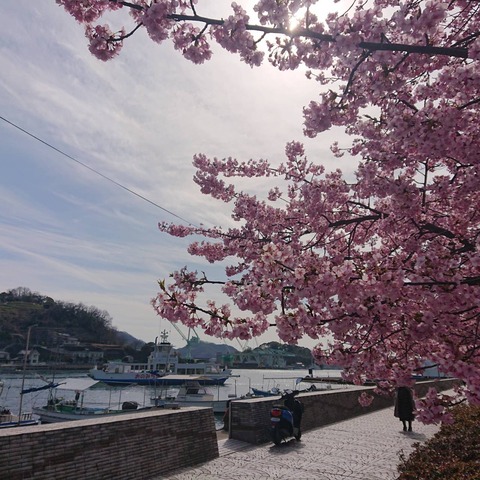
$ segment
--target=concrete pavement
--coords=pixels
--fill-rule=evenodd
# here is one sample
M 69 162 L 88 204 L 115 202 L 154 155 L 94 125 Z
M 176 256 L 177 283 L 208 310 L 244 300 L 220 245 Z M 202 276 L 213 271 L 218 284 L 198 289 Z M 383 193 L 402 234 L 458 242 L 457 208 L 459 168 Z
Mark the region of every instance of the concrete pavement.
M 438 432 L 439 426 L 423 425 L 413 421 L 413 432 L 403 432 L 401 422 L 393 416 L 393 406 L 379 411 L 313 430 L 304 433 L 300 442 L 292 440 L 277 447 L 272 444 L 256 446 L 235 440 L 219 440 L 219 458 L 196 467 L 175 472 L 159 478 L 171 480 L 228 480 L 253 479 L 344 480 L 392 480 L 398 477 L 396 468 L 399 462 L 399 455 L 402 451 L 407 455 L 412 451 L 414 442 L 423 442 Z

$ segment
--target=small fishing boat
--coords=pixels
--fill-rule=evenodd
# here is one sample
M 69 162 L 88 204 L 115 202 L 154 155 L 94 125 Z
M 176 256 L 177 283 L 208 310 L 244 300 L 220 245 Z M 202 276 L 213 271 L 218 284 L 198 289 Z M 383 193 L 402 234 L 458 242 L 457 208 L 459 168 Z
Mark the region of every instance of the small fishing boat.
M 11 413 L 11 411 L 7 408 L 0 406 L 0 429 L 7 428 L 23 426 L 32 426 L 38 424 L 38 420 L 34 419 L 32 412 L 23 413 L 19 416 Z
M 213 392 L 200 383 L 201 381 L 201 376 L 197 379 L 193 379 L 186 381 L 181 386 L 176 396 L 172 395 L 158 396 L 151 399 L 151 403 L 157 407 L 170 407 L 195 406 L 208 407 L 212 408 L 215 414 L 223 414 L 226 410 L 228 402 L 235 399 L 239 399 L 236 397 L 231 397 L 227 399 L 220 399 L 218 394 L 216 397 Z
M 113 409 L 109 406 L 103 407 L 90 406 L 84 402 L 85 392 L 98 382 L 87 377 L 83 378 L 70 378 L 52 388 L 46 405 L 42 407 L 33 407 L 33 413 L 39 416 L 41 423 L 52 423 L 93 418 L 97 418 L 101 416 L 109 416 L 130 413 L 143 410 L 151 409 L 151 407 L 145 407 L 139 408 L 138 402 L 123 402 L 121 409 Z M 70 399 L 60 398 L 56 396 L 57 390 L 70 392 L 74 392 L 74 396 Z
M 22 426 L 29 426 L 38 424 L 37 420 L 33 418 L 32 412 L 24 413 L 20 413 L 20 415 L 16 415 L 11 412 L 9 408 L 0 405 L 0 429 Z M 0 396 L 2 395 L 3 391 L 4 382 L 0 380 Z
M 32 426 L 38 424 L 38 420 L 34 419 L 32 413 L 23 413 L 19 416 L 14 414 L 12 414 L 10 410 L 4 407 L 0 406 L 0 429 L 7 428 L 23 426 Z
M 276 396 L 281 395 L 281 391 L 278 387 L 274 387 L 269 390 L 263 390 L 252 387 L 251 388 L 251 389 L 253 396 L 258 397 L 265 397 Z

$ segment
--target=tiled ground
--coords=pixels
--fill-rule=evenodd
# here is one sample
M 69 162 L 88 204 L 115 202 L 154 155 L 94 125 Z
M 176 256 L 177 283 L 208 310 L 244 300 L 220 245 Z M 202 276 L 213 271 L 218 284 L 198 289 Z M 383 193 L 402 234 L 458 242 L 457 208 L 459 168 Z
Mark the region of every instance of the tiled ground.
M 393 408 L 388 408 L 381 411 L 303 433 L 301 443 L 294 440 L 277 447 L 272 444 L 255 446 L 234 440 L 219 440 L 220 458 L 193 468 L 183 470 L 162 478 L 172 480 L 236 480 L 253 478 L 257 480 L 266 479 L 305 480 L 309 479 L 324 480 L 391 480 L 396 478 L 396 468 L 401 450 L 409 454 L 414 443 L 424 441 L 438 431 L 437 426 L 427 426 L 414 422 L 412 433 L 402 432 L 401 423 L 393 415 Z

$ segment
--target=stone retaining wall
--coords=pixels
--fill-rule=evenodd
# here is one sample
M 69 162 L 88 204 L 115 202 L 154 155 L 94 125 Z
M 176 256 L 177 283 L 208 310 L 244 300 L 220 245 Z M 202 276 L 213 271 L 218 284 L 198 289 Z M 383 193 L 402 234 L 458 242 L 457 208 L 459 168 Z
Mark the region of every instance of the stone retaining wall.
M 302 431 L 309 430 L 388 407 L 393 405 L 393 398 L 373 394 L 374 387 L 359 387 L 349 386 L 342 389 L 326 390 L 318 392 L 301 393 L 299 398 L 306 407 L 302 418 Z M 270 441 L 270 411 L 273 405 L 279 403 L 279 397 L 232 401 L 230 405 L 230 438 L 236 439 L 254 444 L 260 444 Z M 414 388 L 418 397 L 423 397 L 427 392 L 429 387 L 435 387 L 439 391 L 451 389 L 458 381 L 453 379 L 418 382 Z M 358 397 L 364 391 L 372 395 L 374 399 L 371 405 L 363 408 L 358 402 Z
M 148 479 L 185 467 L 192 466 L 219 457 L 213 412 L 207 408 L 183 408 L 179 410 L 153 410 L 149 412 L 123 414 L 119 417 L 105 417 L 96 419 L 0 430 L 0 478 L 11 480 L 35 479 L 44 480 L 87 480 L 113 479 L 117 480 Z

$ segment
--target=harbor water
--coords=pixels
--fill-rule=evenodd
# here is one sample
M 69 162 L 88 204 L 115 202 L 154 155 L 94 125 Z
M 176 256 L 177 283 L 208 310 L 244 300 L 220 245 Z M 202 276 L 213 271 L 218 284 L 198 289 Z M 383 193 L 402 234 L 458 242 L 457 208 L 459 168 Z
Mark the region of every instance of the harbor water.
M 230 379 L 222 386 L 211 386 L 207 388 L 220 400 L 248 395 L 253 387 L 265 391 L 277 386 L 280 390 L 289 389 L 306 390 L 311 384 L 299 381 L 309 374 L 308 370 L 275 370 L 235 369 Z M 111 386 L 100 382 L 85 392 L 84 401 L 87 406 L 121 408 L 122 403 L 128 401 L 136 402 L 141 406 L 151 406 L 150 399 L 161 394 L 176 395 L 178 388 L 167 388 L 154 385 L 148 386 L 133 385 Z M 25 389 L 45 386 L 48 382 L 53 381 L 61 384 L 66 378 L 87 377 L 87 372 L 71 371 L 52 372 L 26 371 L 24 377 L 22 372 L 8 373 L 0 373 L 0 378 L 4 383 L 3 392 L 0 398 L 0 406 L 7 408 L 16 415 L 19 411 L 20 401 L 20 395 L 23 381 Z M 44 406 L 48 400 L 49 390 L 42 390 L 36 392 L 23 395 L 22 408 L 22 413 L 31 412 L 32 408 Z M 340 377 L 341 370 L 316 370 L 315 374 L 336 379 Z M 56 396 L 70 399 L 74 397 L 75 392 L 57 389 Z M 216 422 L 221 428 L 221 418 Z M 335 389 L 340 387 L 332 385 Z

